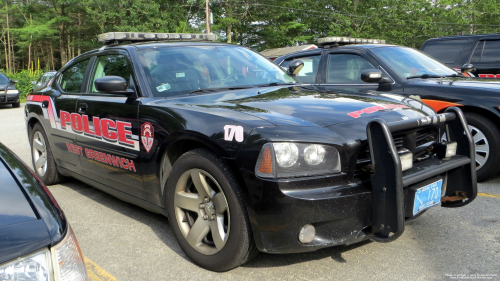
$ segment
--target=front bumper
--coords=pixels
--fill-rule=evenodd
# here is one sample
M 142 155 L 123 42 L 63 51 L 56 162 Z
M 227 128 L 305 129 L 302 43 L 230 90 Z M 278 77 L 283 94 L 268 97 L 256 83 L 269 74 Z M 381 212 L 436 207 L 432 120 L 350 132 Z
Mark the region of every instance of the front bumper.
M 388 124 L 381 119 L 375 120 L 368 124 L 367 131 L 370 147 L 372 163 L 375 167 L 370 181 L 347 184 L 341 180 L 346 175 L 301 179 L 277 180 L 261 180 L 259 185 L 255 180 L 249 195 L 249 214 L 255 241 L 260 251 L 271 253 L 292 253 L 312 251 L 331 246 L 350 244 L 369 239 L 380 242 L 389 242 L 395 240 L 404 232 L 405 220 L 412 217 L 413 200 L 416 189 L 437 180 L 443 180 L 442 207 L 457 207 L 465 205 L 473 201 L 477 194 L 473 143 L 463 114 L 458 108 L 451 108 L 444 114 L 434 116 L 429 119 L 407 120 Z M 428 120 L 438 126 L 441 122 L 448 130 L 448 139 L 458 142 L 457 155 L 447 159 L 432 158 L 415 164 L 410 170 L 401 173 L 401 164 L 392 138 L 391 131 L 407 130 L 427 125 Z M 300 243 L 298 237 L 301 228 L 307 224 L 312 224 L 316 230 L 316 236 L 312 242 L 304 244 Z M 465 199 L 456 199 L 458 194 L 466 194 Z
M 18 102 L 19 100 L 19 94 L 12 94 L 6 95 L 8 94 L 0 94 L 0 104 L 5 104 Z

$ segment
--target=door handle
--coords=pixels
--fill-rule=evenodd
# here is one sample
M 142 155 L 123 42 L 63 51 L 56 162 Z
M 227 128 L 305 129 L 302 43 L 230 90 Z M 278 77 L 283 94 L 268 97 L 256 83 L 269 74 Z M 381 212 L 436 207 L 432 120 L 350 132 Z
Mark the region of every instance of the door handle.
M 46 100 L 42 101 L 42 107 L 44 108 L 48 108 L 49 104 L 50 103 Z
M 86 113 L 87 108 L 87 104 L 80 104 L 78 107 L 78 113 L 82 113 L 80 114 Z

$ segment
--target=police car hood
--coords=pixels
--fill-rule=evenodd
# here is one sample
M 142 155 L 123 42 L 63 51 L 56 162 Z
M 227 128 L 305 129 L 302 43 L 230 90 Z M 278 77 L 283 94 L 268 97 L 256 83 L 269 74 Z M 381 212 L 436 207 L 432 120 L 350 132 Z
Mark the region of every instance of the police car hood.
M 435 113 L 430 108 L 418 101 L 398 95 L 373 92 L 369 93 L 349 92 L 340 93 L 322 92 L 310 87 L 298 87 L 282 86 L 279 87 L 255 88 L 206 94 L 196 96 L 180 98 L 170 102 L 185 103 L 202 107 L 227 109 L 251 115 L 262 119 L 279 126 L 291 125 L 304 126 L 319 126 L 324 127 L 357 120 L 365 124 L 375 118 L 381 118 L 389 122 L 410 118 L 417 118 Z
M 470 89 L 479 90 L 500 91 L 500 79 L 484 78 L 470 78 L 452 77 L 454 78 L 422 79 L 416 79 L 411 81 L 410 83 L 422 84 L 455 89 L 465 89 L 472 90 Z

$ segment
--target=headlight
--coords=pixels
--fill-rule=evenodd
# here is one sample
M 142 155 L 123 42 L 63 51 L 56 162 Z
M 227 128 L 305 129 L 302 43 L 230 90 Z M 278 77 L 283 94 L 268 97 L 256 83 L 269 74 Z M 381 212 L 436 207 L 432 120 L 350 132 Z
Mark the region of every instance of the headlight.
M 36 281 L 40 281 L 53 280 L 52 276 L 50 254 L 49 249 L 45 249 L 29 255 L 10 262 L 2 265 L 0 265 L 0 280 L 17 280 Z
M 9 280 L 40 281 L 54 280 L 61 281 L 68 281 L 72 280 L 83 281 L 87 280 L 87 275 L 85 266 L 81 252 L 71 227 L 69 227 L 66 237 L 58 244 L 49 250 L 45 249 L 7 263 L 0 265 L 0 281 Z
M 326 152 L 324 148 L 320 145 L 313 144 L 308 146 L 304 149 L 304 159 L 308 165 L 317 165 L 324 161 L 324 157 Z
M 323 175 L 337 173 L 341 172 L 340 158 L 338 150 L 334 147 L 325 145 L 301 143 L 283 142 L 278 143 L 269 143 L 265 144 L 261 152 L 254 172 L 260 177 L 273 178 L 284 178 Z
M 296 145 L 292 143 L 276 143 L 274 144 L 274 148 L 276 155 L 276 159 L 278 163 L 279 166 L 284 167 L 291 167 L 297 162 L 299 153 Z
M 12 90 L 8 90 L 7 89 L 6 94 L 19 94 L 19 91 L 16 89 L 10 89 Z

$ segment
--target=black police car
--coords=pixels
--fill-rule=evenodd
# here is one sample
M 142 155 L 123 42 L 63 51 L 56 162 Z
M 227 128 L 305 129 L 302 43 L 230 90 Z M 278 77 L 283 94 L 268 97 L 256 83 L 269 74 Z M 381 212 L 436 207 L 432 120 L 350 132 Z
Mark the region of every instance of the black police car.
M 465 64 L 470 64 L 464 68 L 469 68 L 471 73 L 477 77 L 488 78 L 500 78 L 500 34 L 487 34 L 469 35 L 451 36 L 428 39 L 421 47 L 421 51 L 425 52 L 446 65 L 457 70 L 461 70 Z
M 18 82 L 9 78 L 4 74 L 0 72 L 0 104 L 12 104 L 12 106 L 17 108 L 21 106 L 20 105 L 19 91 L 16 87 L 16 85 L 14 85 Z
M 87 275 L 82 255 L 77 240 L 61 209 L 50 192 L 42 182 L 38 180 L 31 170 L 6 147 L 0 143 L 0 280 L 23 280 L 30 281 L 65 280 L 69 281 L 80 280 L 87 280 Z
M 372 40 L 372 44 L 365 39 L 342 37 L 319 38 L 321 48 L 290 54 L 276 59 L 275 62 L 285 68 L 296 59 L 304 61 L 304 67 L 296 78 L 304 83 L 309 83 L 319 86 L 324 90 L 336 91 L 340 90 L 367 91 L 377 90 L 420 99 L 440 114 L 453 105 L 459 107 L 464 113 L 474 140 L 476 153 L 475 157 L 478 181 L 482 181 L 500 172 L 500 130 L 498 126 L 500 122 L 500 101 L 498 95 L 500 88 L 500 80 L 465 77 L 441 63 L 414 49 L 400 46 L 382 44 L 381 40 Z M 362 80 L 361 75 L 363 71 L 377 69 L 383 74 L 378 84 L 369 83 Z
M 470 203 L 476 196 L 473 144 L 462 113 L 458 108 L 451 108 L 439 115 L 420 102 L 395 95 L 325 93 L 311 87 L 303 87 L 279 67 L 260 55 L 240 46 L 188 41 L 213 40 L 216 35 L 114 32 L 98 36 L 109 45 L 74 58 L 56 75 L 52 84 L 39 93 L 28 96 L 26 107 L 27 126 L 32 146 L 35 170 L 47 185 L 57 183 L 65 176 L 71 176 L 124 200 L 169 217 L 173 231 L 182 249 L 197 264 L 213 271 L 224 271 L 236 267 L 252 258 L 260 251 L 271 253 L 289 253 L 311 251 L 326 247 L 369 239 L 386 242 L 394 240 L 404 232 L 404 220 L 418 215 L 431 206 L 458 207 Z M 440 143 L 439 127 L 447 123 L 450 142 Z M 290 69 L 294 74 L 304 65 L 298 64 Z M 132 44 L 118 45 L 122 41 L 139 41 Z

